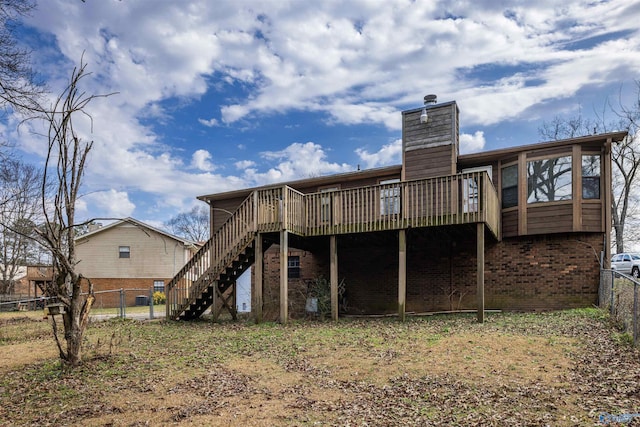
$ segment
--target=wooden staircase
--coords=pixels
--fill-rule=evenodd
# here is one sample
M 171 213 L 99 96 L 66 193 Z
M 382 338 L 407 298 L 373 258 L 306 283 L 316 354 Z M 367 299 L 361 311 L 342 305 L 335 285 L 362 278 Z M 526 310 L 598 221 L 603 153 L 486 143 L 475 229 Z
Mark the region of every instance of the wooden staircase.
M 250 245 L 245 248 L 230 265 L 226 267 L 216 280 L 214 271 L 207 272 L 202 279 L 203 283 L 210 283 L 209 286 L 205 287 L 201 294 L 194 294 L 190 301 L 189 306 L 185 307 L 183 313 L 176 318 L 186 321 L 200 317 L 209 307 L 212 307 L 214 317 L 217 318 L 219 309 L 226 308 L 235 321 L 237 315 L 235 307 L 233 286 L 238 278 L 252 265 L 255 259 L 252 240 Z
M 198 317 L 208 308 L 212 306 L 216 318 L 220 308 L 218 302 L 222 303 L 222 308 L 226 308 L 235 319 L 236 315 L 234 297 L 236 279 L 249 268 L 255 260 L 254 243 L 256 232 L 253 204 L 253 196 L 249 196 L 221 227 L 185 265 L 176 275 L 166 287 L 167 305 L 167 317 L 171 319 L 193 319 Z

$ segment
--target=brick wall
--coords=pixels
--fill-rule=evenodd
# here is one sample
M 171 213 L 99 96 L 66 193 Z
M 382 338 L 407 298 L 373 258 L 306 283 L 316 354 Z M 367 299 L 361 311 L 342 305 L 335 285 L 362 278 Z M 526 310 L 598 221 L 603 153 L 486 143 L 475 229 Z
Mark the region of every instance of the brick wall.
M 93 307 L 100 308 L 114 308 L 120 306 L 120 295 L 119 290 L 124 288 L 125 294 L 126 306 L 134 306 L 136 296 L 141 295 L 148 296 L 155 280 L 164 280 L 165 286 L 172 278 L 137 278 L 133 279 L 111 278 L 99 278 L 97 279 L 90 279 L 94 286 L 94 292 L 96 292 L 96 300 Z M 115 291 L 113 292 L 101 292 L 103 291 Z M 144 291 L 138 290 L 143 288 Z
M 490 309 L 529 311 L 583 307 L 596 304 L 599 276 L 598 257 L 603 246 L 602 233 L 572 233 L 568 234 L 506 238 L 501 242 L 492 242 L 490 238 L 486 238 L 485 263 L 485 308 Z M 446 233 L 423 235 L 408 232 L 406 311 L 421 312 L 476 308 L 476 250 L 475 233 L 453 236 Z M 364 242 L 359 246 L 339 247 L 339 278 L 345 280 L 349 312 L 355 314 L 377 314 L 397 312 L 398 255 L 397 241 L 390 244 L 376 244 Z M 322 274 L 328 277 L 328 251 L 322 254 L 306 252 L 304 268 L 301 255 L 301 279 L 289 279 L 290 317 L 304 316 L 304 280 Z M 269 249 L 265 256 L 265 316 L 268 311 L 273 321 L 279 310 L 279 248 Z M 290 255 L 304 252 L 291 249 Z
M 521 310 L 541 310 L 571 308 L 590 306 L 597 303 L 599 279 L 599 263 L 598 258 L 603 248 L 603 235 L 598 233 L 578 233 L 570 234 L 512 238 L 491 246 L 487 250 L 485 272 L 485 303 L 487 307 Z
M 287 256 L 298 256 L 300 261 L 300 278 L 289 278 L 288 285 L 288 293 L 289 315 L 293 318 L 300 318 L 305 316 L 305 311 L 307 288 L 307 282 L 319 275 L 329 278 L 328 252 L 324 254 L 314 254 L 308 251 L 290 248 Z M 280 245 L 273 245 L 265 252 L 264 261 L 263 316 L 264 320 L 271 321 L 278 320 L 280 303 L 279 289 L 280 279 L 279 269 L 280 257 Z M 252 268 L 252 294 L 255 283 L 254 272 Z

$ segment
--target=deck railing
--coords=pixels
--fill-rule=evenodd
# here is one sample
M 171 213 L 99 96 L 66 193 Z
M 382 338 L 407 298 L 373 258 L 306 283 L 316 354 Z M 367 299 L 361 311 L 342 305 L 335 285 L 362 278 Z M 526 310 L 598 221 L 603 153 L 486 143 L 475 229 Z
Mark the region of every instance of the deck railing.
M 482 171 L 440 177 L 307 194 L 301 193 L 287 186 L 257 190 L 244 200 L 240 206 L 181 270 L 167 286 L 167 314 L 172 317 L 179 314 L 198 296 L 217 279 L 218 275 L 252 242 L 256 232 L 264 233 L 285 230 L 303 236 L 312 236 L 380 231 L 407 228 L 476 223 L 484 222 L 495 236 L 499 237 L 500 208 L 497 193 L 486 172 Z
M 494 235 L 498 235 L 499 208 L 497 193 L 486 172 L 469 173 L 425 179 L 309 194 L 304 195 L 306 223 L 304 235 L 319 235 L 370 232 L 406 228 L 486 222 Z

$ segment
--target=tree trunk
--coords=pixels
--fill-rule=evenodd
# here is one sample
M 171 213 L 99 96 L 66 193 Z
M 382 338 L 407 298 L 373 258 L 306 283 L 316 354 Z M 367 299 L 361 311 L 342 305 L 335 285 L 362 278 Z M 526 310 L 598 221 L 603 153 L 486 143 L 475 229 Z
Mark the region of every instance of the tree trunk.
M 63 357 L 66 364 L 73 366 L 80 365 L 82 358 L 82 347 L 84 335 L 89 318 L 89 312 L 95 298 L 93 295 L 90 295 L 81 297 L 77 300 L 72 300 L 72 307 L 63 316 L 65 330 L 66 352 Z
M 624 252 L 624 240 L 623 235 L 624 229 L 623 225 L 615 225 L 614 228 L 615 232 L 616 252 L 616 253 L 620 253 Z

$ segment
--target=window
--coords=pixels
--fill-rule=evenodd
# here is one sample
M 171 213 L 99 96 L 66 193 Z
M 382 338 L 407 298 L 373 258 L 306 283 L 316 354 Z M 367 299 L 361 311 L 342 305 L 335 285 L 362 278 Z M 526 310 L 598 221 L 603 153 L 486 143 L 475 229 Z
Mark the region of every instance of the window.
M 119 258 L 130 258 L 130 247 L 128 246 L 119 246 Z
M 288 277 L 291 278 L 299 278 L 300 276 L 300 257 L 298 256 L 289 256 L 288 259 Z
M 462 181 L 462 213 L 469 213 L 478 212 L 480 208 L 480 197 L 479 190 L 480 180 L 484 179 L 482 172 L 486 173 L 490 181 L 492 180 L 492 173 L 493 169 L 491 165 L 483 166 L 463 169 L 461 172 L 466 175 Z
M 321 195 L 321 209 L 320 216 L 321 222 L 327 222 L 331 221 L 332 205 L 332 194 Z M 321 193 L 326 193 L 336 191 L 340 188 L 334 187 L 321 189 L 320 190 Z
M 165 286 L 164 281 L 162 280 L 154 280 L 153 284 L 154 290 L 154 292 L 164 292 Z
M 478 183 L 475 177 L 471 176 L 463 179 L 463 213 L 469 213 L 478 212 L 479 202 Z
M 528 195 L 527 202 L 532 203 L 568 200 L 572 199 L 572 171 L 571 166 L 572 160 L 571 156 L 561 157 L 531 161 L 527 163 Z
M 600 199 L 600 155 L 582 155 L 582 195 L 583 199 Z
M 391 186 L 386 186 L 381 188 L 380 195 L 380 211 L 381 215 L 391 215 L 400 213 L 400 187 L 396 185 Z M 398 179 L 391 179 L 389 180 L 385 180 L 380 182 L 381 185 L 398 183 L 401 181 Z
M 507 208 L 519 205 L 518 204 L 518 166 L 517 164 L 509 166 L 502 169 L 502 179 L 501 183 L 502 187 L 502 208 Z

